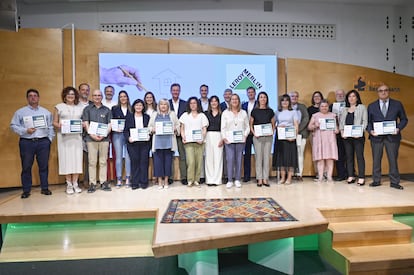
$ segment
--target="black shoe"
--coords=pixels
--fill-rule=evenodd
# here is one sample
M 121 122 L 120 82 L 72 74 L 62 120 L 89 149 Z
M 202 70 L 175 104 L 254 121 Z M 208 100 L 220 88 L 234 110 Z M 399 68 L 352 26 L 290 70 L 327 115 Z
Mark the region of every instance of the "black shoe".
M 200 178 L 200 182 L 198 183 L 203 184 L 206 182 L 205 178 Z
M 52 195 L 52 192 L 48 189 L 43 189 L 42 191 L 41 189 L 41 194 L 46 195 Z
M 243 180 L 243 182 L 249 182 L 251 180 L 250 177 L 245 177 Z
M 132 190 L 136 190 L 137 189 L 141 187 L 138 185 L 132 185 L 131 188 Z
M 391 188 L 400 189 L 398 190 L 402 190 L 405 188 L 399 184 L 395 184 L 391 183 L 390 186 Z
M 187 179 L 182 179 L 181 182 L 183 185 L 188 185 L 188 183 Z
M 376 187 L 381 185 L 381 183 L 377 182 L 373 182 L 368 185 L 371 187 Z
M 173 183 L 173 179 L 168 179 L 168 183 L 169 185 Z
M 348 179 L 347 182 L 348 184 L 352 184 L 356 182 L 356 180 L 354 177 L 353 179 L 349 181 Z
M 102 186 L 102 190 L 105 191 L 112 191 L 109 183 L 105 181 Z
M 149 188 L 148 187 L 148 184 L 142 184 L 140 187 L 140 188 L 145 189 Z
M 343 181 L 347 178 L 345 177 L 339 177 L 339 176 L 335 178 L 335 181 Z M 353 183 L 356 181 L 351 182 Z
M 87 191 L 89 193 L 94 193 L 96 190 L 96 188 L 94 184 L 90 184 L 90 185 Z
M 23 199 L 27 198 L 31 195 L 30 192 L 24 192 L 21 194 L 21 198 Z

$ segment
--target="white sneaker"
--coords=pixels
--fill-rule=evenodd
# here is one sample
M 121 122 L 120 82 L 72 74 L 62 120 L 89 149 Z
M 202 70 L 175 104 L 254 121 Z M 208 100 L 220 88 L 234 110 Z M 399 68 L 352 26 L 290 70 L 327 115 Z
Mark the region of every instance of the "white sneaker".
M 164 185 L 164 189 L 168 189 L 169 188 L 168 184 L 166 185 Z
M 164 186 L 163 185 L 159 185 L 158 188 L 160 190 L 164 188 Z
M 235 181 L 235 185 L 237 188 L 241 188 L 241 182 L 238 180 Z
M 199 186 L 199 182 L 195 181 L 194 184 L 195 186 Z
M 77 182 L 74 182 L 73 184 L 73 188 L 76 194 L 77 193 L 81 193 L 82 191 L 83 190 L 79 187 Z
M 191 187 L 193 183 L 190 181 L 189 180 L 187 186 L 190 187 Z
M 66 193 L 70 195 L 74 194 L 74 191 L 73 184 L 69 182 L 67 182 L 67 184 Z
M 116 185 L 116 188 L 121 188 L 122 186 L 122 181 L 118 181 Z
M 231 188 L 233 186 L 233 182 L 232 181 L 228 181 L 226 185 L 226 188 Z

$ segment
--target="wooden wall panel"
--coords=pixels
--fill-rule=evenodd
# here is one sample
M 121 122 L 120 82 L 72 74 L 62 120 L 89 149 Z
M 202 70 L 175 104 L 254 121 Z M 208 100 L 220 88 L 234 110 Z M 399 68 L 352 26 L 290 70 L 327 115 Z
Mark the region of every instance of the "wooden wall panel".
M 335 100 L 334 91 L 341 88 L 347 91 L 354 89 L 358 78 L 361 77 L 366 81 L 366 90 L 360 92 L 362 102 L 367 105 L 377 99 L 377 91 L 369 91 L 369 87 L 375 88 L 381 83 L 385 83 L 391 87 L 398 88 L 399 92 L 391 92 L 390 96 L 403 102 L 405 108 L 409 119 L 409 123 L 402 133 L 404 139 L 410 142 L 414 142 L 414 127 L 412 126 L 414 115 L 414 104 L 412 90 L 414 83 L 414 78 L 364 67 L 320 61 L 297 59 L 287 59 L 287 91 L 297 90 L 300 94 L 300 101 L 307 106 L 311 105 L 311 96 L 314 91 L 320 90 L 331 102 Z M 400 149 L 399 166 L 401 173 L 414 173 L 414 167 L 409 163 L 414 152 L 414 147 L 402 144 Z M 311 147 L 308 145 L 306 150 L 304 175 L 314 175 L 311 159 Z M 367 174 L 372 174 L 372 158 L 369 139 L 368 138 L 365 147 L 366 169 Z M 389 171 L 384 151 L 384 156 L 382 168 L 384 174 Z
M 21 107 L 27 104 L 26 97 L 26 91 L 30 88 L 34 88 L 40 91 L 40 105 L 51 111 L 60 97 L 60 92 L 62 84 L 62 61 L 61 54 L 62 50 L 61 37 L 61 31 L 56 29 L 23 29 L 18 32 L 0 31 L 0 81 L 2 84 L 2 118 L 0 121 L 0 146 L 2 150 L 0 161 L 0 174 L 4 176 L 0 182 L 0 187 L 20 186 L 20 176 L 21 168 L 18 145 L 18 136 L 10 130 L 9 125 L 14 112 Z M 53 182 L 57 181 L 56 156 L 56 141 L 52 145 L 52 149 L 50 161 L 51 166 L 49 180 Z M 34 184 L 39 185 L 37 167 L 32 171 L 35 176 Z

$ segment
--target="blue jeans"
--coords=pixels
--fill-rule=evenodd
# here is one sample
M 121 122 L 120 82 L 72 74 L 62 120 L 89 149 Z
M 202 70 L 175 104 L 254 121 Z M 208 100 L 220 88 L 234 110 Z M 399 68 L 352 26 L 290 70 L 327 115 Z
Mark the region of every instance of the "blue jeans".
M 241 168 L 243 153 L 243 149 L 245 148 L 245 144 L 243 143 L 233 143 L 229 144 L 225 144 L 226 157 L 227 163 L 227 171 L 228 181 L 233 181 L 233 178 L 240 181 L 241 177 Z
M 36 139 L 30 140 L 21 138 L 19 141 L 19 145 L 21 161 L 22 168 L 21 177 L 23 192 L 30 192 L 32 185 L 32 167 L 34 162 L 34 158 L 36 155 L 36 160 L 38 164 L 40 179 L 40 184 L 42 190 L 48 189 L 48 165 L 50 150 L 50 146 L 51 142 L 48 138 Z
M 131 166 L 130 157 L 127 150 L 125 137 L 124 137 L 123 133 L 112 132 L 112 142 L 115 150 L 116 168 L 116 175 L 118 180 L 122 179 L 123 171 L 122 167 L 123 161 L 123 157 L 125 157 L 125 165 L 126 177 L 129 178 L 130 176 L 131 170 Z

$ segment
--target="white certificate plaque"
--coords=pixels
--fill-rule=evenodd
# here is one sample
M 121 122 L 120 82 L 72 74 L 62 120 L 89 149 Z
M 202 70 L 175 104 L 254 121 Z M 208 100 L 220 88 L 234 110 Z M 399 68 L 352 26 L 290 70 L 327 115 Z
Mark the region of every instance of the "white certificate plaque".
M 265 124 L 253 125 L 254 127 L 254 131 L 256 136 L 260 137 L 261 136 L 269 136 L 273 135 L 273 131 L 272 126 L 270 123 Z
M 379 135 L 384 135 L 395 134 L 396 132 L 396 122 L 394 121 L 385 121 L 381 122 L 374 122 L 373 125 L 375 133 Z
M 80 119 L 65 119 L 61 120 L 61 133 L 64 134 L 81 134 L 82 132 L 82 120 Z
M 319 125 L 320 130 L 327 130 L 332 131 L 336 129 L 336 120 L 333 118 L 321 118 L 320 117 L 319 122 L 320 127 Z
M 226 134 L 226 139 L 231 143 L 243 143 L 244 141 L 243 131 L 241 130 L 236 130 L 234 131 L 227 131 Z
M 47 128 L 46 116 L 44 115 L 36 115 L 32 116 L 24 116 L 23 118 L 24 126 L 27 128 Z
M 123 132 L 125 127 L 125 119 L 111 119 L 111 127 L 112 131 L 119 132 Z
M 194 130 L 189 130 L 185 131 L 185 134 L 186 142 L 198 142 L 203 140 L 202 134 L 202 130 L 201 129 L 198 129 Z
M 108 124 L 91 121 L 88 128 L 88 134 L 93 135 L 95 135 L 105 137 L 108 135 Z
M 363 133 L 362 125 L 344 125 L 344 129 L 343 136 L 346 137 L 362 137 Z
M 173 125 L 172 121 L 157 121 L 159 122 L 155 122 L 155 134 L 158 135 L 171 135 L 174 133 L 173 130 Z
M 296 131 L 295 127 L 279 127 L 277 128 L 278 134 L 278 138 L 279 140 L 296 139 Z
M 149 130 L 149 129 L 145 127 L 146 128 L 130 128 L 130 136 L 133 142 L 138 141 L 147 141 L 150 139 Z

